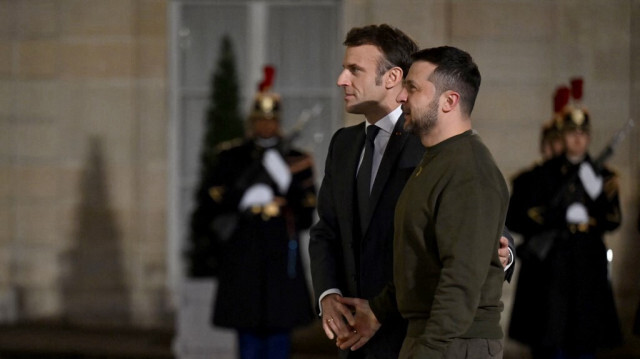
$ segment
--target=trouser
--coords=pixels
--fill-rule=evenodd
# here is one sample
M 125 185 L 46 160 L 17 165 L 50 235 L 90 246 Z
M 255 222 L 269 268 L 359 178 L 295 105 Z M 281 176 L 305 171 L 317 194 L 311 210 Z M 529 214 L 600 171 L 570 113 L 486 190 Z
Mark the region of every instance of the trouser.
M 503 349 L 502 340 L 496 339 L 487 339 L 479 338 L 467 339 L 455 338 L 451 343 L 444 354 L 443 359 L 503 359 Z M 421 345 L 416 337 L 406 337 L 398 359 L 430 359 L 428 358 L 423 358 L 416 352 Z
M 570 353 L 564 350 L 555 348 L 539 347 L 532 348 L 533 359 L 595 359 L 595 354 L 591 353 L 579 353 L 581 354 L 574 353 Z
M 288 359 L 290 356 L 291 340 L 289 332 L 269 332 L 259 333 L 247 331 L 238 331 L 239 355 L 240 359 Z

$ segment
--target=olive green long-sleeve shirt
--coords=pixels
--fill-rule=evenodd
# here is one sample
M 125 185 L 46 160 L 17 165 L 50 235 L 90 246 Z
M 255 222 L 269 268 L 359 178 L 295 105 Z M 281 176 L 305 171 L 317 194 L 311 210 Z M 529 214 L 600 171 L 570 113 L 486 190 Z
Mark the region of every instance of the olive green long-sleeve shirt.
M 421 162 L 407 183 L 397 203 L 395 215 L 394 260 L 394 280 L 398 309 L 409 322 L 408 336 L 417 337 L 422 346 L 414 357 L 439 358 L 454 338 L 476 338 L 501 339 L 503 335 L 499 322 L 503 306 L 501 299 L 504 272 L 498 256 L 498 248 L 507 210 L 509 196 L 506 184 L 489 151 L 474 131 L 470 130 L 428 148 Z

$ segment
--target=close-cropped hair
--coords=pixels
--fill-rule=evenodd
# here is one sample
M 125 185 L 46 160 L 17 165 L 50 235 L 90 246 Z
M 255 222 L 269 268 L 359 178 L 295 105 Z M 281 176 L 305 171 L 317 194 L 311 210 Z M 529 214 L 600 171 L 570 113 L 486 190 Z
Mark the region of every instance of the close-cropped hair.
M 347 34 L 343 46 L 352 47 L 366 45 L 372 45 L 377 47 L 382 52 L 383 57 L 379 62 L 377 72 L 377 76 L 381 76 L 388 70 L 396 66 L 401 68 L 405 78 L 412 61 L 410 56 L 419 49 L 417 44 L 407 35 L 397 28 L 384 24 L 379 25 L 369 25 L 362 27 L 353 27 Z
M 431 48 L 420 50 L 412 55 L 413 61 L 426 61 L 436 66 L 436 68 L 428 80 L 435 85 L 438 95 L 446 91 L 451 90 L 460 94 L 460 104 L 462 112 L 469 116 L 472 112 L 479 89 L 481 81 L 481 76 L 478 68 L 470 55 L 466 52 L 457 48 L 449 46 L 443 46 L 439 47 Z

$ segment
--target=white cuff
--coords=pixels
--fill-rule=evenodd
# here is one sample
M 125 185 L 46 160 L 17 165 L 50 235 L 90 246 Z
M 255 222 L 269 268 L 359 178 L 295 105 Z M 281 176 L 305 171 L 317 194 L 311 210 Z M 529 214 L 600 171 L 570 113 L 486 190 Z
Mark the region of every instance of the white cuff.
M 515 260 L 512 250 L 508 247 L 507 249 L 509 250 L 509 258 L 511 259 L 509 263 L 505 266 L 504 270 L 505 272 L 511 267 Z
M 273 191 L 270 187 L 262 183 L 258 183 L 260 184 L 255 184 L 248 188 L 244 193 L 240 201 L 238 208 L 241 211 L 243 211 L 250 207 L 254 205 L 264 205 L 269 203 L 273 201 L 274 197 Z
M 566 215 L 565 219 L 567 223 L 574 224 L 579 224 L 588 223 L 589 219 L 587 208 L 583 204 L 578 202 L 574 202 L 567 208 Z
M 320 296 L 318 301 L 318 305 L 319 311 L 320 311 L 319 316 L 322 317 L 322 312 L 323 312 L 321 303 L 323 298 L 331 294 L 337 294 L 341 296 L 343 296 L 341 291 L 337 288 L 332 288 L 323 292 Z

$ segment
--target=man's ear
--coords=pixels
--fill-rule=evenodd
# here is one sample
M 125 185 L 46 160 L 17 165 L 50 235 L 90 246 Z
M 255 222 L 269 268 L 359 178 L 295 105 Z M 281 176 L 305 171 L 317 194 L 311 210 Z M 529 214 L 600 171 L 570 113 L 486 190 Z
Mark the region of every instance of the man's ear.
M 455 109 L 459 104 L 460 98 L 460 94 L 454 91 L 448 90 L 450 91 L 445 91 L 441 96 L 442 103 L 441 107 L 443 112 L 449 112 Z
M 398 85 L 398 84 L 402 84 L 403 76 L 403 72 L 401 68 L 397 67 L 394 67 L 387 71 L 385 78 L 385 85 L 387 89 L 392 88 Z

